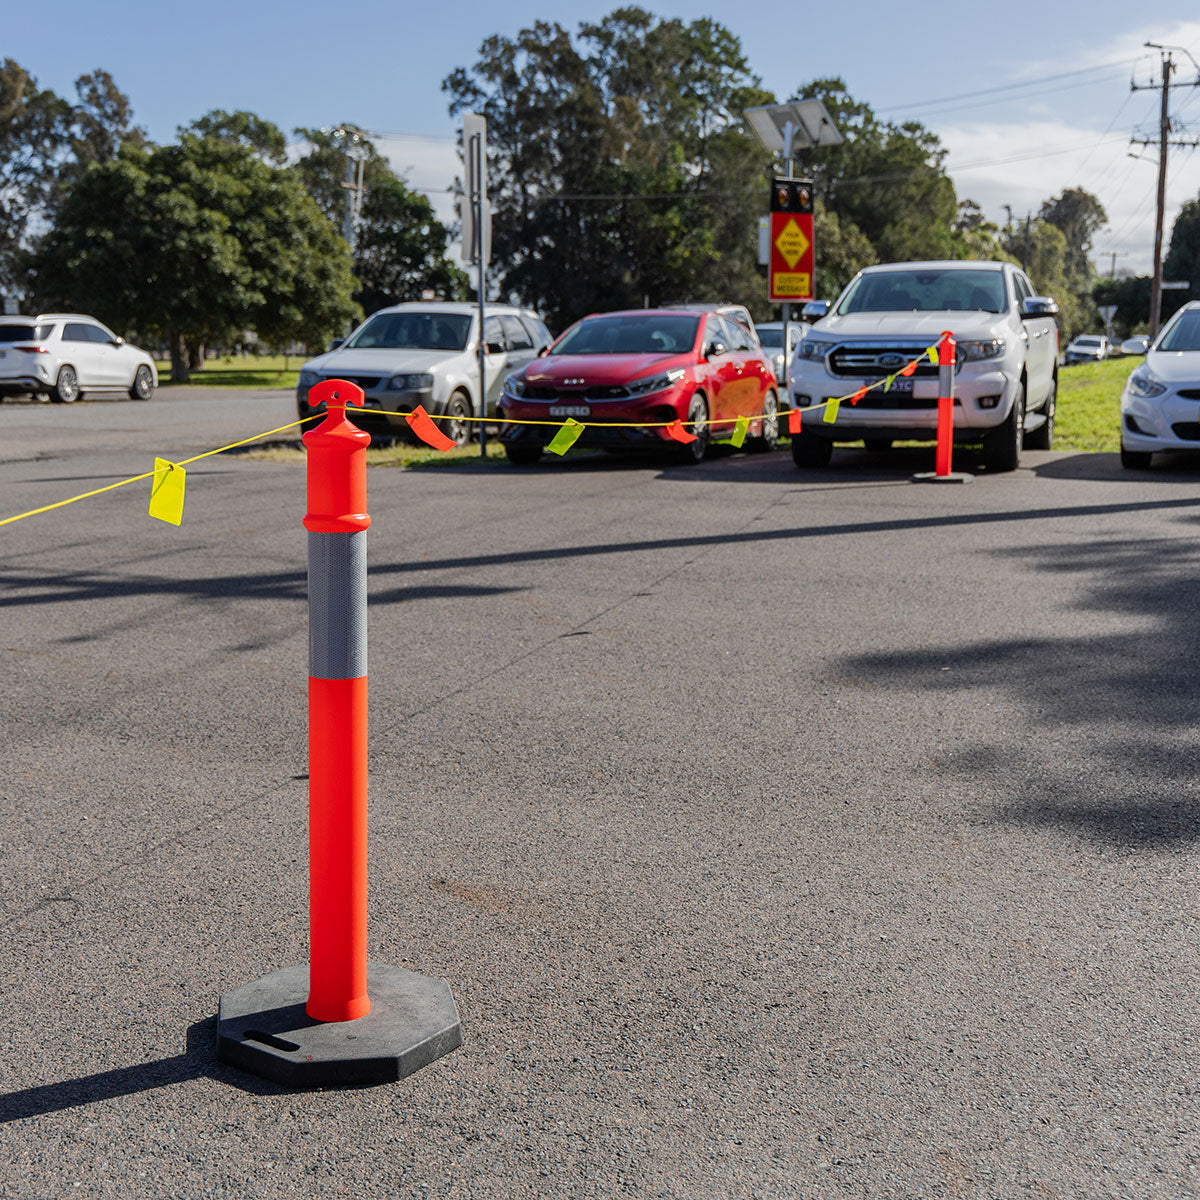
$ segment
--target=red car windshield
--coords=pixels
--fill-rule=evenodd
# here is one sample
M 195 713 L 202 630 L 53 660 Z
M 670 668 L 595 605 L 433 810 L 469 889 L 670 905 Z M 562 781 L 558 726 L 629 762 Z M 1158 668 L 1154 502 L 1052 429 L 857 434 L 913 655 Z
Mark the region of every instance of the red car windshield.
M 695 343 L 699 317 L 690 315 L 650 312 L 643 314 L 628 314 L 585 318 L 572 328 L 552 350 L 553 355 L 641 354 L 682 354 L 691 351 Z

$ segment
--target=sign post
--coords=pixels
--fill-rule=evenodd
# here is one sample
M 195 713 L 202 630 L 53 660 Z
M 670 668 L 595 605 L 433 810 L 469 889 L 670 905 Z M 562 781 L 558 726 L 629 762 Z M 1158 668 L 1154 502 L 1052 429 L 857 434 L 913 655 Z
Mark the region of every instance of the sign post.
M 463 149 L 467 174 L 467 186 L 463 209 L 463 260 L 477 267 L 479 408 L 479 437 L 481 457 L 486 457 L 486 433 L 487 399 L 485 320 L 487 267 L 490 262 L 491 242 L 491 215 L 487 197 L 487 169 L 486 118 L 466 111 L 463 115 Z

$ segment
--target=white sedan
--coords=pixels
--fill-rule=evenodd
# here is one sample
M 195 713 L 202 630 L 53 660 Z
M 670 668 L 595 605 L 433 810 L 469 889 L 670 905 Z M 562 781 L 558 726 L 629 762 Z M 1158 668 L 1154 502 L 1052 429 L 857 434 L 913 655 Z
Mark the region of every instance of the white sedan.
M 61 403 L 71 403 L 83 395 L 122 393 L 143 401 L 151 397 L 158 381 L 155 365 L 148 353 L 128 344 L 97 320 L 87 315 L 50 313 L 36 316 L 0 316 L 0 395 L 28 393 L 42 395 Z
M 1128 469 L 1145 469 L 1150 466 L 1152 454 L 1161 451 L 1200 452 L 1200 301 L 1192 301 L 1176 312 L 1149 348 L 1144 338 L 1129 339 L 1121 346 L 1124 353 L 1146 353 L 1146 360 L 1131 372 L 1123 389 L 1120 405 L 1121 463 Z

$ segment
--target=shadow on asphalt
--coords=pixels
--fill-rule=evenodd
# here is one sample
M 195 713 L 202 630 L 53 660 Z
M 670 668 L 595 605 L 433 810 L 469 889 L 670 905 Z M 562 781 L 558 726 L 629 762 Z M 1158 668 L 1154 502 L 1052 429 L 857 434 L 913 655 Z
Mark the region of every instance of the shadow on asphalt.
M 1056 479 L 1116 482 L 1139 480 L 1151 480 L 1162 482 L 1196 483 L 1200 476 L 1200 455 L 1176 454 L 1155 454 L 1152 468 L 1137 471 L 1122 468 L 1118 453 L 1080 453 L 1054 459 L 1036 466 L 1034 470 L 1037 476 Z
M 556 547 L 404 562 L 372 561 L 369 570 L 371 604 L 389 604 L 426 599 L 473 598 L 524 591 L 524 587 L 453 584 L 384 588 L 379 585 L 386 576 L 440 570 L 474 570 L 482 567 L 572 559 L 651 551 L 713 547 L 726 544 L 767 543 L 1003 523 L 1086 518 L 1142 512 L 1186 513 L 1200 509 L 1200 497 L 1174 499 L 1006 510 L 801 526 L 772 530 L 740 530 L 728 533 Z M 8 593 L 0 597 L 0 608 L 151 595 L 175 595 L 217 600 L 231 598 L 307 601 L 307 576 L 302 570 L 264 575 L 232 575 L 184 578 L 116 577 L 95 572 L 75 571 L 63 574 L 10 569 L 0 571 L 0 581 Z
M 1100 537 L 1074 546 L 1061 543 L 997 552 L 1050 576 L 1074 577 L 1082 593 L 1072 606 L 1092 616 L 1106 614 L 1125 619 L 1119 632 L 1084 637 L 1073 634 L 1071 612 L 1064 612 L 1059 626 L 1020 639 L 966 642 L 935 650 L 862 655 L 842 660 L 845 677 L 962 695 L 964 705 L 991 689 L 1005 693 L 1027 711 L 1028 737 L 1017 744 L 980 745 L 952 759 L 948 765 L 965 780 L 985 775 L 1003 780 L 1014 797 L 998 809 L 998 819 L 1083 835 L 1099 845 L 1124 851 L 1159 852 L 1189 850 L 1200 838 L 1200 800 L 1195 792 L 1196 730 L 1200 725 L 1200 694 L 1195 685 L 1195 663 L 1200 651 L 1200 543 L 1187 536 L 1136 540 Z M 1081 774 L 1062 763 L 1056 746 L 1073 746 L 1079 737 L 1088 739 L 1093 768 Z M 1126 623 L 1132 613 L 1139 619 L 1133 630 Z
M 0 1096 L 0 1124 L 17 1121 L 207 1077 L 257 1095 L 279 1095 L 288 1093 L 289 1089 L 221 1064 L 216 1057 L 216 1020 L 215 1015 L 188 1027 L 185 1052 L 179 1055 L 70 1080 L 25 1089 Z

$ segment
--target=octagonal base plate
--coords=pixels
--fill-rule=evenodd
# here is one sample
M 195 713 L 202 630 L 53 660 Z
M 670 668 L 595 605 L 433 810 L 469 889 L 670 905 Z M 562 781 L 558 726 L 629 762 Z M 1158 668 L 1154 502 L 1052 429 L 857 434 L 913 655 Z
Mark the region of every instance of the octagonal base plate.
M 457 1009 L 446 982 L 385 964 L 367 963 L 367 982 L 372 1011 L 354 1022 L 320 1022 L 308 1017 L 304 1010 L 309 988 L 309 966 L 305 964 L 283 968 L 221 996 L 218 1018 L 218 1056 L 221 1061 L 291 1087 L 311 1087 L 392 1082 L 409 1075 L 462 1045 L 462 1033 Z

